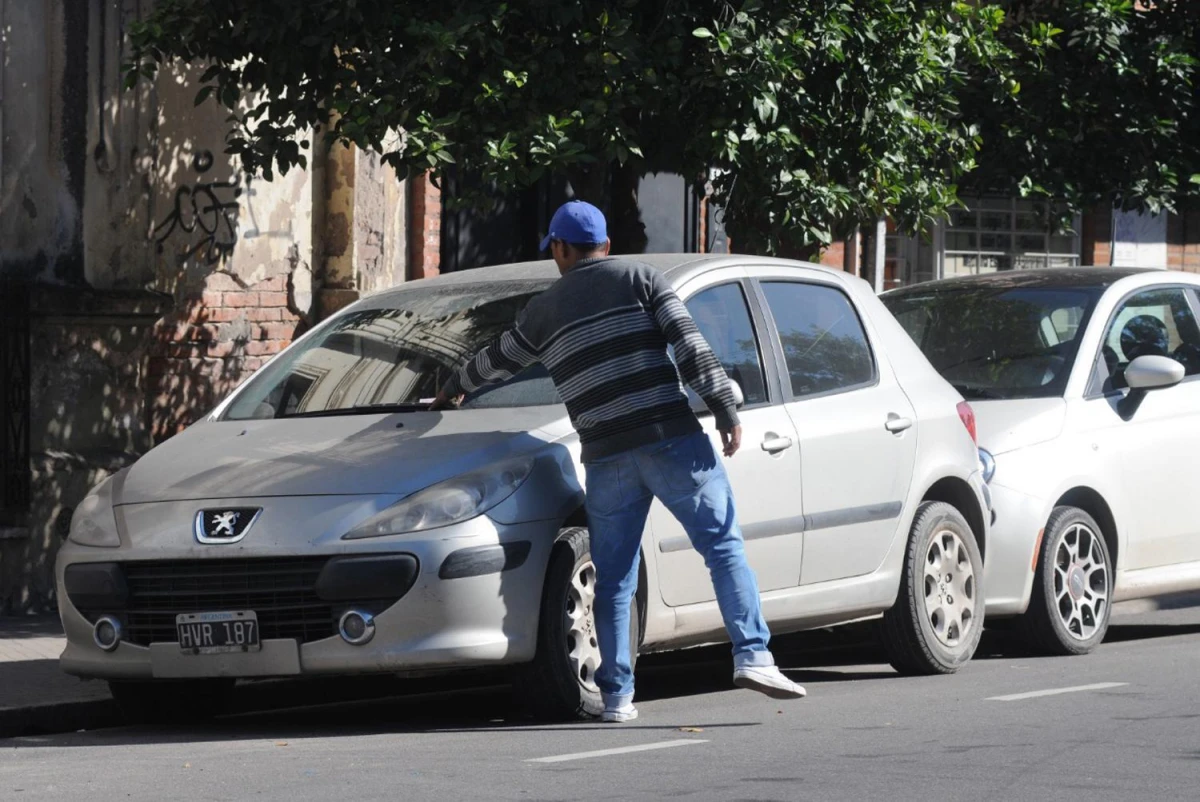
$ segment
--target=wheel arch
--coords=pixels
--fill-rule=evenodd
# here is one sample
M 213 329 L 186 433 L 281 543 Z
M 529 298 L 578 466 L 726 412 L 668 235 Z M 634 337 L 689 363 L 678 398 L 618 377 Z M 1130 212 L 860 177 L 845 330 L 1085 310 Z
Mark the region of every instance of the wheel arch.
M 986 541 L 987 528 L 983 511 L 979 503 L 975 492 L 967 481 L 955 476 L 947 476 L 933 483 L 925 492 L 921 502 L 934 501 L 947 503 L 959 511 L 967 521 L 975 538 L 982 558 L 986 559 L 987 546 Z
M 1099 525 L 1112 559 L 1114 573 L 1119 565 L 1120 556 L 1119 533 L 1115 517 L 1109 504 L 1099 492 L 1087 485 L 1079 485 L 1063 493 L 1055 502 L 1051 509 L 1064 506 L 1076 507 L 1089 514 Z

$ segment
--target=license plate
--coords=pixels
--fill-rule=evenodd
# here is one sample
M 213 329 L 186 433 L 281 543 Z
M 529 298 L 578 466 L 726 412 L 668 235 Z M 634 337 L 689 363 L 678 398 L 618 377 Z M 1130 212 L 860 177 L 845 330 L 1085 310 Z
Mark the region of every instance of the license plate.
M 184 614 L 177 615 L 176 622 L 179 645 L 184 653 L 209 654 L 256 651 L 261 650 L 258 622 L 255 611 L 231 611 Z

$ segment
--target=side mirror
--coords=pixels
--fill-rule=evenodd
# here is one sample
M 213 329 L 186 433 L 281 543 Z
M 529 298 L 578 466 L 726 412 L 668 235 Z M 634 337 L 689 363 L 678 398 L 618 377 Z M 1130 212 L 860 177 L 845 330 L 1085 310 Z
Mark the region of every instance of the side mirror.
M 1125 369 L 1124 378 L 1129 391 L 1117 404 L 1117 411 L 1124 420 L 1131 420 L 1149 391 L 1171 387 L 1181 382 L 1186 372 L 1184 366 L 1174 359 L 1164 356 L 1146 355 L 1135 358 Z
M 1146 355 L 1135 358 L 1125 369 L 1124 376 L 1127 386 L 1134 391 L 1144 391 L 1171 387 L 1181 382 L 1185 376 L 1185 367 L 1174 359 L 1164 356 Z
M 690 387 L 686 387 L 687 396 L 688 396 L 692 411 L 698 415 L 707 414 L 709 411 L 707 405 Z M 731 386 L 735 401 L 735 406 L 740 409 L 745 404 L 743 391 L 735 380 L 730 379 Z

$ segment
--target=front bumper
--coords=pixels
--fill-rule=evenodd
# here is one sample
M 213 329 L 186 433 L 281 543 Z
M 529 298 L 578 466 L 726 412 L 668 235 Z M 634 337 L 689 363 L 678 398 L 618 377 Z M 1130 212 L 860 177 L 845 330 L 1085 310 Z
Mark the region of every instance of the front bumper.
M 156 536 L 153 546 L 123 534 L 121 549 L 94 548 L 68 543 L 60 550 L 56 568 L 61 616 L 68 643 L 60 662 L 65 671 L 78 676 L 111 679 L 278 676 L 346 673 L 423 671 L 527 662 L 534 658 L 543 579 L 549 554 L 558 532 L 557 521 L 503 525 L 482 516 L 462 524 L 424 533 L 349 541 L 316 537 L 298 547 L 287 547 L 280 538 L 262 537 L 256 549 L 251 538 L 234 546 L 203 546 L 181 536 L 168 544 Z M 102 650 L 93 639 L 94 622 L 102 612 L 93 599 L 77 605 L 68 591 L 64 575 L 68 567 L 85 563 L 178 562 L 221 560 L 253 561 L 298 557 L 335 558 L 410 553 L 420 564 L 415 580 L 401 598 L 375 613 L 375 636 L 367 643 L 355 647 L 336 634 L 336 617 L 353 603 L 349 600 L 332 601 L 328 636 L 270 638 L 264 628 L 261 651 L 208 655 L 185 653 L 171 635 L 159 634 L 142 644 L 124 641 L 111 651 Z M 175 597 L 170 612 L 216 612 L 202 600 L 184 611 Z M 106 611 L 129 620 L 126 609 Z M 128 606 L 145 605 L 145 598 Z M 185 512 L 193 515 L 194 503 Z
M 988 616 L 1009 616 L 1023 613 L 1028 607 L 1034 576 L 1034 561 L 1048 513 L 1044 500 L 992 482 L 989 487 L 996 513 L 986 552 L 983 589 L 986 595 L 986 612 Z

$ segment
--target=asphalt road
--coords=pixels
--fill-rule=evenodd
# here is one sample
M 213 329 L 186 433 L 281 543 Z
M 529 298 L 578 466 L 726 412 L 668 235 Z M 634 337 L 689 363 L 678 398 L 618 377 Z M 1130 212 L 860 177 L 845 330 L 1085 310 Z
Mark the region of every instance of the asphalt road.
M 1104 646 L 1088 658 L 1044 658 L 1027 655 L 1009 634 L 988 632 L 981 655 L 961 673 L 949 677 L 901 678 L 882 663 L 875 648 L 855 642 L 863 627 L 777 640 L 779 662 L 810 689 L 808 700 L 780 703 L 731 686 L 725 650 L 707 649 L 644 659 L 639 669 L 639 720 L 627 725 L 529 723 L 516 716 L 507 689 L 489 684 L 438 692 L 439 684 L 409 683 L 410 695 L 227 716 L 204 727 L 158 729 L 129 727 L 0 741 L 0 800 L 316 800 L 601 799 L 826 800 L 1193 799 L 1200 799 L 1200 607 L 1119 613 Z M 299 686 L 275 696 L 301 705 L 317 686 Z M 365 694 L 380 692 L 360 683 L 346 683 Z

